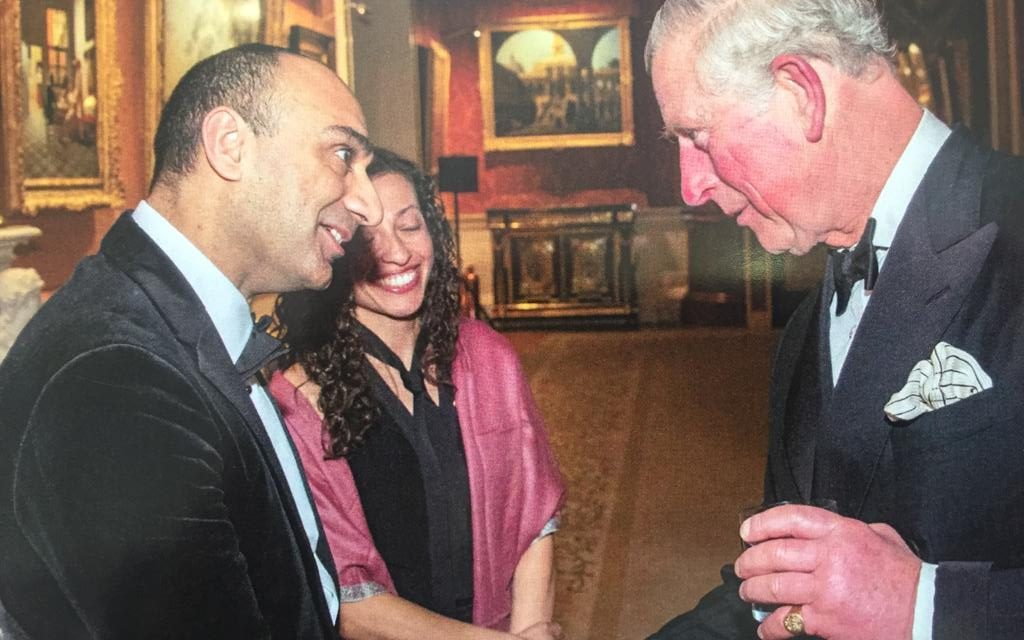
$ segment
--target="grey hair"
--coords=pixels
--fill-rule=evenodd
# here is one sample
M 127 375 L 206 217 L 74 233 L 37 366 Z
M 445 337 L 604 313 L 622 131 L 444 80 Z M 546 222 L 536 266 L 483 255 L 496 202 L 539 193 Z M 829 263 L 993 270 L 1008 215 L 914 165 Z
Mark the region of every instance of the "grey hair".
M 645 63 L 649 73 L 653 57 L 667 38 L 692 37 L 698 57 L 695 65 L 702 88 L 712 93 L 735 92 L 750 98 L 767 97 L 773 85 L 771 63 L 778 55 L 793 54 L 826 61 L 852 77 L 859 77 L 874 61 L 883 60 L 891 65 L 896 51 L 882 24 L 881 16 L 873 0 L 667 0 L 655 17 L 645 49 Z

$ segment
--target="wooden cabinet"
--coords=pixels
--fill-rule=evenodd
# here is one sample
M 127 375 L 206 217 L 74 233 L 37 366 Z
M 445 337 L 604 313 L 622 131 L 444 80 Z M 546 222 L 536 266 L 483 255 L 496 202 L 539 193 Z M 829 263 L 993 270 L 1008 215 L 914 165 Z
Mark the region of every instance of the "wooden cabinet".
M 635 211 L 632 205 L 609 205 L 605 206 L 571 208 L 488 210 L 487 215 L 494 257 L 494 320 L 500 326 L 537 326 L 564 327 L 594 325 L 633 326 L 638 322 L 632 248 Z

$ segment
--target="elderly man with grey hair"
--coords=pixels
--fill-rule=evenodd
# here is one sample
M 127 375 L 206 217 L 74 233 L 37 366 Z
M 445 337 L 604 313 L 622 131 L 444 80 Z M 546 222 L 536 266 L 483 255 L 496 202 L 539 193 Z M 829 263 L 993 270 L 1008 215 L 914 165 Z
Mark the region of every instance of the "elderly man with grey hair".
M 832 248 L 824 281 L 795 312 L 781 340 L 773 371 L 764 503 L 773 506 L 743 522 L 739 535 L 751 546 L 723 571 L 724 583 L 706 596 L 694 610 L 668 623 L 654 638 L 783 638 L 806 634 L 835 639 L 1024 638 L 1024 386 L 1024 162 L 983 148 L 960 126 L 952 130 L 923 108 L 902 88 L 891 64 L 893 49 L 870 0 L 668 0 L 654 21 L 645 54 L 666 129 L 678 141 L 682 199 L 692 206 L 711 201 L 754 233 L 767 251 L 803 254 L 820 242 Z M 762 603 L 767 612 L 753 621 L 750 603 Z M 835 501 L 835 511 L 808 506 L 818 500 Z

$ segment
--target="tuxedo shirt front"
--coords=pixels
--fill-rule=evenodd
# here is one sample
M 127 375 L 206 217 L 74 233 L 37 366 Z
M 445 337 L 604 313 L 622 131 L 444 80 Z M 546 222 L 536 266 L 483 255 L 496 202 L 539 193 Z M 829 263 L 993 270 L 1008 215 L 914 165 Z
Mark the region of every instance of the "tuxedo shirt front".
M 926 172 L 951 132 L 950 128 L 927 110 L 923 110 L 919 125 L 891 173 L 878 198 L 870 216 L 877 222 L 871 245 L 875 248 L 879 271 L 883 269 L 886 255 L 909 205 Z M 854 284 L 845 314 L 836 316 L 837 297 L 833 294 L 830 306 L 829 342 L 833 386 L 837 383 L 860 321 L 870 300 L 871 292 L 865 290 L 865 282 L 861 280 Z M 932 636 L 932 622 L 934 611 L 935 578 L 937 565 L 923 562 L 917 589 L 913 630 L 913 640 L 929 640 Z
M 874 206 L 870 217 L 877 221 L 872 242 L 875 248 L 879 271 L 883 268 L 886 256 L 909 204 L 932 162 L 951 132 L 950 128 L 927 110 L 923 110 L 922 117 L 916 130 L 890 174 Z M 860 280 L 853 285 L 847 310 L 842 316 L 836 316 L 836 298 L 834 294 L 830 306 L 830 323 L 829 338 L 833 386 L 837 383 L 857 328 L 872 294 L 866 290 L 864 281 Z

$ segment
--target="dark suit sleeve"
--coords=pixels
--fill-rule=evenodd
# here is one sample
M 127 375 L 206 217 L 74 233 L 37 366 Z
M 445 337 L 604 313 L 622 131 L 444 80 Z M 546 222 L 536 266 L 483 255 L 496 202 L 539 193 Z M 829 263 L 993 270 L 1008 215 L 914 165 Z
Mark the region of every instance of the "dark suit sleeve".
M 269 636 L 248 578 L 246 564 L 225 503 L 221 436 L 199 394 L 176 370 L 139 348 L 110 347 L 78 357 L 51 378 L 40 396 L 19 451 L 16 470 L 15 511 L 18 525 L 54 576 L 78 616 L 83 628 L 69 635 L 106 638 L 259 638 Z
M 756 624 L 752 617 L 750 604 L 739 599 L 738 592 L 740 581 L 736 576 L 730 564 L 721 569 L 723 583 L 705 595 L 694 609 L 673 619 L 647 640 L 756 640 Z
M 935 612 L 933 620 L 933 639 L 938 640 L 992 640 L 1024 637 L 1024 569 L 994 569 L 991 564 L 978 562 L 966 563 L 949 562 L 939 564 L 936 574 Z

